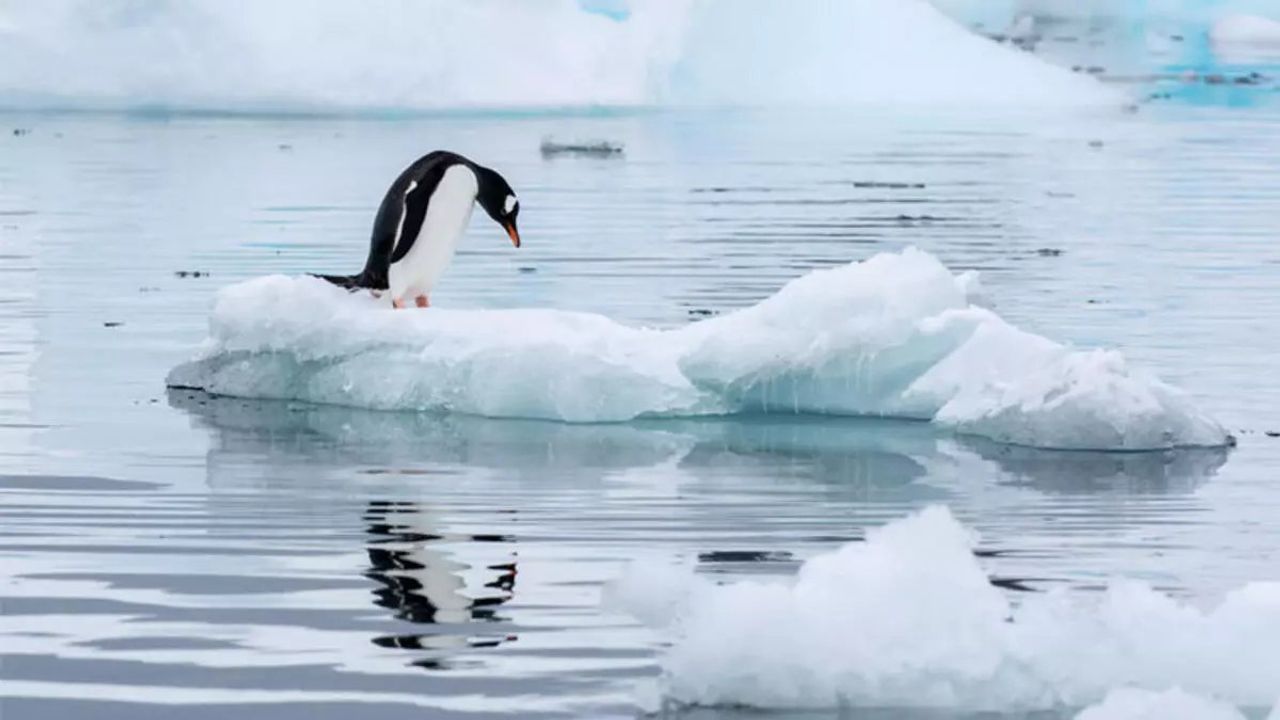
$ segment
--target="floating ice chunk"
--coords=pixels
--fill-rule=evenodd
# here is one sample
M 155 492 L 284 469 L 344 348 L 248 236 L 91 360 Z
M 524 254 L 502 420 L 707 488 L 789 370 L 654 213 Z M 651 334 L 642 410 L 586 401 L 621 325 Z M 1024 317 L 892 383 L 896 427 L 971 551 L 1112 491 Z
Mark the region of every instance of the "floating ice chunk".
M 1075 720 L 1246 720 L 1245 716 L 1236 708 L 1220 701 L 1191 694 L 1176 688 L 1162 692 L 1156 692 L 1131 688 L 1121 688 L 1108 693 L 1104 701 L 1088 708 L 1077 714 Z
M 624 153 L 624 146 L 620 143 L 604 140 L 559 141 L 549 138 L 544 138 L 540 145 L 540 153 L 545 159 L 560 156 L 580 156 L 602 158 L 621 158 Z
M 655 340 L 656 331 L 629 328 L 597 315 L 546 310 L 470 310 L 394 311 L 365 293 L 350 293 L 314 278 L 271 276 L 232 286 L 220 292 L 211 323 L 211 338 L 202 360 L 176 368 L 167 379 L 170 385 L 197 387 L 217 394 L 308 401 L 392 410 L 443 410 L 490 416 L 541 418 L 586 422 L 627 420 L 655 410 L 695 413 L 704 397 L 678 372 L 671 347 Z
M 646 416 L 752 413 L 867 415 L 932 420 L 962 432 L 1038 447 L 1130 450 L 1227 444 L 1228 434 L 1182 393 L 1127 365 L 1118 353 L 1076 351 L 1014 327 L 969 300 L 977 283 L 971 274 L 954 275 L 927 252 L 908 250 L 803 275 L 755 306 L 670 331 L 630 328 L 598 315 L 548 310 L 467 310 L 395 311 L 365 294 L 351 294 L 310 277 L 267 276 L 222 290 L 211 318 L 211 336 L 199 358 L 172 370 L 167 383 L 233 396 L 303 400 L 381 409 L 443 411 L 576 422 L 623 421 Z
M 1214 23 L 1210 32 L 1211 41 L 1219 45 L 1248 45 L 1280 48 L 1280 20 L 1256 15 L 1237 14 L 1224 17 Z
M 1237 590 L 1209 611 L 1183 604 L 1140 583 L 1117 583 L 1100 596 L 1058 591 L 1026 597 L 1016 606 L 988 578 L 971 551 L 974 537 L 945 508 L 934 507 L 868 533 L 867 540 L 806 561 L 791 584 L 746 581 L 720 586 L 687 572 L 683 589 L 666 577 L 655 592 L 634 578 L 617 583 L 622 607 L 633 604 L 673 642 L 662 662 L 664 695 L 678 702 L 706 705 L 745 705 L 764 708 L 906 707 L 1006 711 L 1077 708 L 1102 700 L 1113 688 L 1128 686 L 1164 691 L 1173 686 L 1248 708 L 1269 707 L 1280 684 L 1280 655 L 1271 651 L 1280 639 L 1280 583 L 1256 583 Z M 1143 694 L 1142 708 L 1179 705 L 1182 694 L 1151 699 Z M 1132 697 L 1123 693 L 1106 707 L 1131 707 Z

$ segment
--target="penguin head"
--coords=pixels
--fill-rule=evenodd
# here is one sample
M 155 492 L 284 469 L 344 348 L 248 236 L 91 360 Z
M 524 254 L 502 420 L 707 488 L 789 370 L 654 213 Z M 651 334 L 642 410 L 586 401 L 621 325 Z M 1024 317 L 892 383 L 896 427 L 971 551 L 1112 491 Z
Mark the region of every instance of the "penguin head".
M 478 181 L 477 202 L 491 218 L 505 229 L 514 246 L 520 248 L 521 242 L 516 222 L 519 211 L 519 203 L 514 191 L 503 177 L 493 170 L 478 166 L 476 170 Z

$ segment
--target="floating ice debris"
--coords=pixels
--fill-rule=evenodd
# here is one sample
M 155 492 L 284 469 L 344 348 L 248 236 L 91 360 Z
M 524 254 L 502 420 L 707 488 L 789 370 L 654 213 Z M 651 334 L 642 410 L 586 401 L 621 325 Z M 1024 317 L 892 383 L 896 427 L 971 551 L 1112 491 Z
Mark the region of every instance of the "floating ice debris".
M 222 289 L 210 320 L 210 337 L 197 358 L 172 370 L 167 383 L 231 396 L 288 399 L 390 410 L 447 411 L 481 415 L 586 422 L 625 421 L 637 418 L 747 413 L 858 415 L 920 419 L 1008 443 L 1054 448 L 1140 450 L 1186 446 L 1224 446 L 1230 437 L 1186 395 L 1129 364 L 1114 350 L 1076 350 L 1021 330 L 970 300 L 977 279 L 971 274 L 952 275 L 933 255 L 913 249 L 808 273 L 756 305 L 667 331 L 628 327 L 600 315 L 544 309 L 396 311 L 365 293 L 352 294 L 310 277 L 267 276 Z
M 558 142 L 548 139 L 543 139 L 540 148 L 541 154 L 545 157 L 550 157 L 562 155 L 576 155 L 598 157 L 621 157 L 624 152 L 624 147 L 619 143 L 615 143 L 605 140 L 578 142 Z
M 1085 720 L 1118 717 L 1121 709 L 1178 711 L 1180 707 L 1269 709 L 1280 685 L 1280 583 L 1255 582 L 1232 592 L 1206 611 L 1135 582 L 1115 582 L 1102 594 L 1057 589 L 1044 593 L 1020 593 L 1017 598 L 991 584 L 972 548 L 975 537 L 944 508 L 935 507 L 869 532 L 867 540 L 805 561 L 792 581 L 715 583 L 685 569 L 650 565 L 629 570 L 606 592 L 607 603 L 654 627 L 672 644 L 662 659 L 661 694 L 677 703 L 775 708 L 919 708 L 1011 712 L 1079 708 L 1108 699 Z M 1108 693 L 1124 686 L 1150 693 Z M 1189 693 L 1218 699 L 1191 699 Z M 1165 693 L 1176 686 L 1186 693 Z
M 922 189 L 926 187 L 924 183 L 912 182 L 862 181 L 855 181 L 851 184 L 856 188 L 896 189 Z

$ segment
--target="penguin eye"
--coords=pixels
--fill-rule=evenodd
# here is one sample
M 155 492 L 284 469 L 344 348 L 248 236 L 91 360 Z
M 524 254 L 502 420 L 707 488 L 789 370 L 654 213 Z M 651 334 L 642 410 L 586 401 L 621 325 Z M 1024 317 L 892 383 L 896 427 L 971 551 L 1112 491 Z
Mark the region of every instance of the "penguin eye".
M 518 201 L 514 195 L 508 195 L 505 200 L 504 207 L 504 213 L 507 215 L 512 215 L 518 208 Z

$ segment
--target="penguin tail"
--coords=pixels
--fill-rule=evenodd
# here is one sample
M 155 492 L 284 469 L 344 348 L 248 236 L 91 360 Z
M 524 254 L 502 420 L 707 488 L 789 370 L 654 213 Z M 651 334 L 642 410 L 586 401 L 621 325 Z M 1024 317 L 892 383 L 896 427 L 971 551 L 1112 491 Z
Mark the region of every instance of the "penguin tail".
M 312 276 L 319 278 L 338 286 L 353 291 L 364 287 L 363 279 L 364 279 L 363 273 L 358 275 L 329 275 L 312 273 Z

